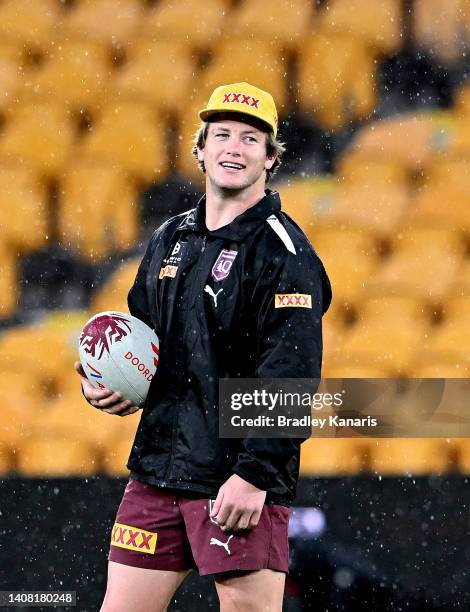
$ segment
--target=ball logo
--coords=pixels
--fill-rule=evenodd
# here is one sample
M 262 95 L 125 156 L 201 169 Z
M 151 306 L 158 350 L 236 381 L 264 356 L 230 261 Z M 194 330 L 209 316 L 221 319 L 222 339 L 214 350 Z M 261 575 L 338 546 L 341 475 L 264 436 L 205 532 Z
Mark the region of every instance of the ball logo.
M 86 353 L 88 353 L 99 360 L 103 356 L 104 352 L 110 353 L 110 345 L 120 341 L 120 340 L 128 335 L 131 330 L 128 319 L 117 315 L 105 315 L 94 318 L 84 329 L 79 341 Z

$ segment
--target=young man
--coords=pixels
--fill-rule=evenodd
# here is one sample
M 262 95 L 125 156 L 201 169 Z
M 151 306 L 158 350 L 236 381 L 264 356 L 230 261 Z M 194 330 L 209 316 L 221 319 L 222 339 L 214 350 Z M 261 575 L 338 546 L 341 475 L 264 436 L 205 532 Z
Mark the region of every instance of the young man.
M 206 178 L 206 193 L 195 209 L 166 221 L 153 235 L 129 295 L 129 311 L 156 330 L 160 340 L 159 368 L 150 388 L 128 464 L 131 474 L 112 532 L 107 591 L 102 611 L 156 612 L 165 609 L 190 568 L 197 567 L 201 574 L 214 574 L 222 610 L 281 610 L 285 577 L 288 567 L 288 508 L 294 497 L 299 465 L 300 439 L 220 439 L 218 433 L 218 383 L 220 378 L 320 378 L 322 347 L 321 319 L 331 300 L 331 288 L 322 264 L 301 229 L 281 211 L 279 194 L 265 189 L 265 184 L 279 163 L 283 148 L 277 141 L 277 112 L 271 95 L 244 82 L 218 87 L 199 117 L 204 121 L 196 139 L 195 153 Z M 92 405 L 111 414 L 127 415 L 138 409 L 110 390 L 96 390 L 88 383 L 78 365 L 85 396 Z

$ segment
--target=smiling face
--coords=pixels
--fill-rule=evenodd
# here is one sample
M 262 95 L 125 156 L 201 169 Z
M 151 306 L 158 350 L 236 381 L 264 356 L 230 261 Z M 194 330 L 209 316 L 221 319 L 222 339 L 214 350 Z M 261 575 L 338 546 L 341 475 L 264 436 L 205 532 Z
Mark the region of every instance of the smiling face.
M 265 188 L 266 170 L 271 168 L 275 161 L 275 157 L 268 158 L 266 148 L 267 134 L 253 125 L 242 120 L 221 118 L 209 124 L 205 144 L 203 149 L 198 148 L 197 152 L 199 160 L 204 162 L 207 180 L 216 188 L 220 190 L 240 191 L 246 189 L 252 188 L 256 190 Z

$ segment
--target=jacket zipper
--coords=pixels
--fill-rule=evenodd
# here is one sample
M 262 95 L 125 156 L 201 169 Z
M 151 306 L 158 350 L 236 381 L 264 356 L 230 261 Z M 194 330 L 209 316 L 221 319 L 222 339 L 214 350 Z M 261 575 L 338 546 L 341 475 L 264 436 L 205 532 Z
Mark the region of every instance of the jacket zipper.
M 178 414 L 179 398 L 174 412 L 173 419 L 172 434 L 170 456 L 170 460 L 165 476 L 165 480 L 169 480 L 173 466 L 174 460 L 174 451 L 177 435 L 177 420 Z M 201 254 L 204 253 L 206 247 L 207 237 L 208 236 L 204 235 L 201 248 Z M 202 268 L 202 264 L 197 268 L 196 279 L 196 284 L 199 278 L 200 273 Z M 188 321 L 187 319 L 184 331 L 183 341 L 186 337 L 188 325 Z M 190 303 L 194 298 L 194 290 L 191 294 L 191 298 Z

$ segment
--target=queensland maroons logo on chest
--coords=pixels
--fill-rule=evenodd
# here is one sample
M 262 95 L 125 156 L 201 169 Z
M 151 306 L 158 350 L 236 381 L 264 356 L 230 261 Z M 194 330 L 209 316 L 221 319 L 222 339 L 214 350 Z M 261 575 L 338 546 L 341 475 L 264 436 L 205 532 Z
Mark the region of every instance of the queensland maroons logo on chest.
M 116 315 L 105 315 L 96 317 L 83 329 L 79 342 L 86 352 L 100 360 L 104 353 L 110 353 L 110 345 L 120 341 L 130 333 L 131 329 L 129 320 L 123 317 Z
M 226 278 L 230 271 L 234 261 L 237 255 L 237 251 L 223 249 L 220 253 L 212 269 L 212 276 L 215 281 L 220 281 Z

